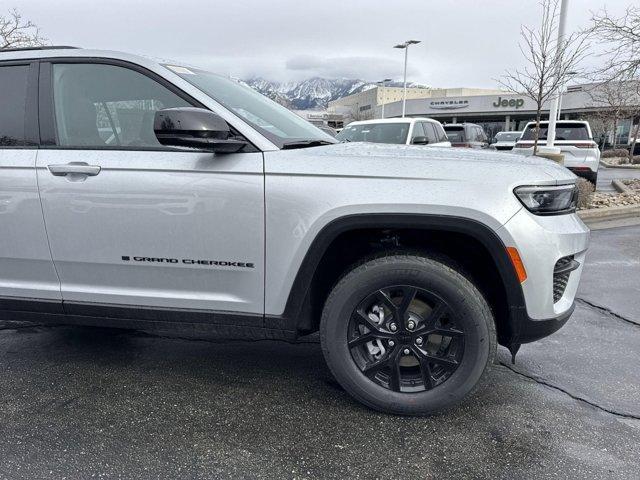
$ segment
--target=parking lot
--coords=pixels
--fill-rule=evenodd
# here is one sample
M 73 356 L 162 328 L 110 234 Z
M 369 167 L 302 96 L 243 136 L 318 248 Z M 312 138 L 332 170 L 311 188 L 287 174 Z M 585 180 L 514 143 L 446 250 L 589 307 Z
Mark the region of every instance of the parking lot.
M 594 231 L 576 312 L 564 329 L 538 343 L 523 346 L 514 366 L 503 348 L 486 385 L 461 406 L 445 414 L 429 418 L 402 418 L 372 412 L 351 399 L 333 380 L 324 363 L 318 342 L 312 337 L 297 345 L 271 341 L 223 343 L 160 337 L 143 333 L 72 327 L 47 327 L 3 322 L 0 341 L 0 478 L 11 478 L 263 478 L 637 478 L 640 467 L 640 289 L 640 226 Z
M 599 168 L 597 186 L 597 190 L 599 191 L 611 193 L 615 192 L 615 191 L 612 185 L 612 180 L 616 179 L 625 178 L 625 179 L 640 178 L 640 170 L 634 170 L 630 169 L 626 170 L 622 170 L 613 168 L 607 168 L 601 164 Z

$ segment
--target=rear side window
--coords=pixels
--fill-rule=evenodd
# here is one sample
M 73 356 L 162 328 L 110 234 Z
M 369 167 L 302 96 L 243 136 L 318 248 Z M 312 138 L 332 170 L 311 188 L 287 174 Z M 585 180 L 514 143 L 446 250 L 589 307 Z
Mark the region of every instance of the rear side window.
M 436 132 L 437 138 L 438 138 L 438 142 L 447 142 L 448 140 L 447 136 L 442 126 L 439 124 L 433 123 L 435 124 L 432 124 Z
M 425 131 L 425 135 L 430 143 L 437 143 L 438 141 L 433 125 L 430 123 L 425 122 L 424 124 L 423 122 L 423 127 Z
M 138 72 L 120 66 L 101 64 L 54 64 L 53 69 L 53 83 L 55 116 L 58 144 L 64 146 L 105 147 L 161 147 L 153 131 L 155 112 L 165 108 L 191 106 L 187 102 L 154 80 Z
M 560 123 L 556 125 L 556 140 L 590 140 L 588 130 L 586 125 L 582 123 Z M 534 140 L 535 125 L 531 125 L 526 128 L 522 136 L 522 140 Z M 548 124 L 542 123 L 540 126 L 539 140 L 546 140 L 547 138 Z
M 450 142 L 459 143 L 467 141 L 465 138 L 464 127 L 446 127 L 444 128 L 448 138 Z
M 27 90 L 27 85 L 29 65 L 5 66 L 0 67 L 0 146 L 5 147 L 26 145 L 25 138 L 25 125 Z

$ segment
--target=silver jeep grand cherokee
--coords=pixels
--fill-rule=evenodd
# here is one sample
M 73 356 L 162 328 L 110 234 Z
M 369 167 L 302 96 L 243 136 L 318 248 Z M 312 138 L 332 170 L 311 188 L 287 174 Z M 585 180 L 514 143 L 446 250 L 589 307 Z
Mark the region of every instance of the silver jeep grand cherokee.
M 341 144 L 282 107 L 238 83 L 207 72 L 120 53 L 56 47 L 0 52 L 0 306 L 2 318 L 85 325 L 205 332 L 227 338 L 288 339 L 319 331 L 324 355 L 336 379 L 356 400 L 381 411 L 412 415 L 434 413 L 461 401 L 482 379 L 494 358 L 497 343 L 508 347 L 514 356 L 521 344 L 539 339 L 559 329 L 571 315 L 590 233 L 575 213 L 575 176 L 564 168 L 545 160 L 491 152 L 361 143 Z

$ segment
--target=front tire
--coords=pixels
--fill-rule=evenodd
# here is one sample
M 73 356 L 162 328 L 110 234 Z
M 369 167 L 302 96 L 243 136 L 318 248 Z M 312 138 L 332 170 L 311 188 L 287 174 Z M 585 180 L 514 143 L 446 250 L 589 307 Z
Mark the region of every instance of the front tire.
M 467 396 L 479 383 L 494 359 L 496 347 L 495 325 L 490 309 L 479 290 L 458 271 L 440 261 L 428 257 L 409 255 L 390 255 L 368 261 L 348 272 L 332 290 L 324 307 L 320 328 L 322 349 L 329 368 L 342 387 L 357 400 L 376 410 L 402 415 L 424 415 L 436 413 L 454 405 Z

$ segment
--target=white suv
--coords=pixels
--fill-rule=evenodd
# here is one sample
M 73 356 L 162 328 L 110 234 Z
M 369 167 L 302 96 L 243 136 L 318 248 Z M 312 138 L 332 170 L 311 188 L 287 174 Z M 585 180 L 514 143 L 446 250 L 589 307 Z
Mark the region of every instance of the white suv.
M 564 156 L 564 166 L 579 176 L 585 178 L 596 186 L 600 156 L 600 151 L 597 144 L 593 139 L 589 123 L 585 121 L 565 121 L 557 121 L 556 128 L 556 136 L 554 145 L 560 148 L 561 152 Z M 532 155 L 534 142 L 535 122 L 529 122 L 526 126 L 521 137 L 511 152 L 523 155 Z M 540 122 L 540 131 L 538 141 L 539 146 L 546 145 L 548 121 Z
M 360 141 L 376 143 L 437 146 L 442 147 L 452 147 L 440 122 L 429 118 L 406 118 L 400 118 L 369 120 L 352 122 L 339 133 L 336 138 L 344 142 L 353 142 Z
M 516 353 L 521 344 L 537 340 L 559 329 L 571 315 L 590 233 L 575 213 L 576 176 L 554 162 L 493 152 L 362 143 L 340 143 L 290 111 L 243 85 L 203 70 L 115 52 L 44 48 L 0 52 L 0 214 L 0 311 L 4 319 L 196 333 L 236 339 L 278 339 L 290 341 L 319 330 L 325 360 L 344 389 L 369 407 L 399 414 L 429 414 L 451 406 L 471 392 L 492 365 L 497 343 Z

